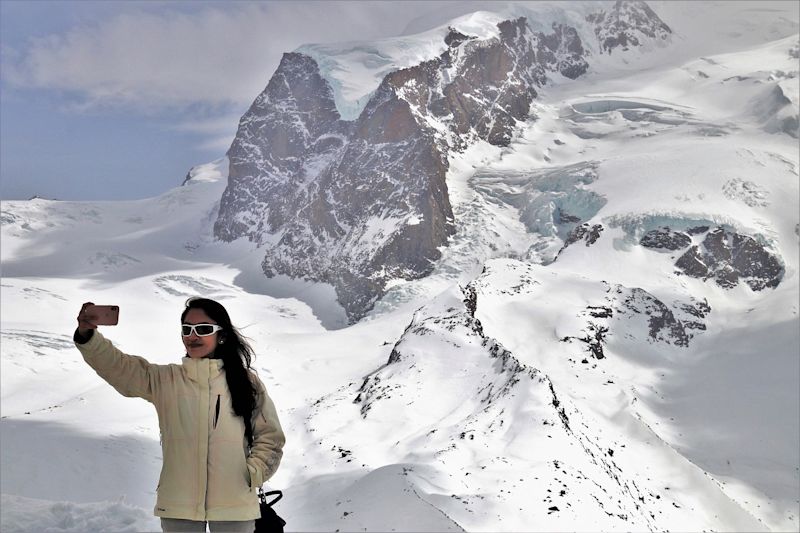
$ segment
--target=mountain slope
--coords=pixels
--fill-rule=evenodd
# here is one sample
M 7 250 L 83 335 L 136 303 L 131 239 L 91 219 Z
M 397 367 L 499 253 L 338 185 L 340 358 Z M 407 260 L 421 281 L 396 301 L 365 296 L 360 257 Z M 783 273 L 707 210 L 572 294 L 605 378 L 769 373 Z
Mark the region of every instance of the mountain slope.
M 260 149 L 241 140 L 238 164 L 224 159 L 194 168 L 184 186 L 151 199 L 128 202 L 2 202 L 2 420 L 2 474 L 4 530 L 13 530 L 26 509 L 58 509 L 61 530 L 79 530 L 93 516 L 122 529 L 158 529 L 157 521 L 147 521 L 160 462 L 156 416 L 147 403 L 121 397 L 89 371 L 69 342 L 76 310 L 84 300 L 121 305 L 121 324 L 104 332 L 123 349 L 161 363 L 177 361 L 183 352 L 175 325 L 185 297 L 202 294 L 221 300 L 257 348 L 256 367 L 269 388 L 289 437 L 284 462 L 271 484 L 287 494 L 277 507 L 293 530 L 517 531 L 522 530 L 797 530 L 800 513 L 800 317 L 800 196 L 797 145 L 798 18 L 796 12 L 743 11 L 739 4 L 717 9 L 713 34 L 734 33 L 754 20 L 770 20 L 761 32 L 707 43 L 689 32 L 696 22 L 669 3 L 650 6 L 674 33 L 660 45 L 603 50 L 586 16 L 600 10 L 590 2 L 566 11 L 550 4 L 539 5 L 540 20 L 522 12 L 465 16 L 431 33 L 392 41 L 396 55 L 358 66 L 387 47 L 386 43 L 307 47 L 290 56 L 257 102 L 266 114 L 242 119 L 241 129 L 266 132 L 285 152 L 262 159 L 250 156 Z M 456 148 L 458 119 L 432 126 L 434 111 L 408 105 L 428 98 L 407 89 L 407 81 L 443 75 L 442 55 L 472 45 L 490 55 L 512 50 L 497 23 L 527 15 L 527 28 L 515 24 L 513 35 L 556 35 L 552 22 L 575 23 L 590 68 L 574 80 L 554 75 L 531 98 L 509 91 L 529 108 L 513 120 L 513 134 L 501 143 L 476 121 L 469 143 Z M 422 271 L 406 276 L 369 260 L 392 229 L 434 222 L 410 208 L 429 193 L 451 211 L 439 220 L 446 235 Z M 439 151 L 439 193 L 396 186 L 396 175 L 357 192 L 339 180 L 319 181 L 335 169 L 384 170 L 393 161 L 415 166 L 424 140 Z M 273 265 L 299 262 L 285 236 L 310 238 L 319 253 L 304 256 L 303 268 L 336 271 L 331 258 L 376 269 L 371 297 L 348 302 L 332 277 L 307 276 L 330 284 L 292 280 Z M 393 197 L 386 204 L 406 225 L 362 227 L 340 235 L 325 219 L 340 216 L 331 198 L 373 198 L 382 187 Z M 393 142 L 383 161 L 372 141 L 380 104 L 396 110 L 412 141 Z M 269 172 L 262 201 L 235 209 L 231 183 L 247 183 L 246 170 Z M 364 74 L 350 85 L 334 83 L 337 67 Z M 372 216 L 385 206 L 374 201 L 348 216 Z M 96 506 L 124 514 L 132 522 L 110 521 Z M 220 219 L 232 233 L 219 241 Z M 366 316 L 352 324 L 354 303 Z M 641 35 L 620 29 L 629 43 Z M 336 302 L 351 306 L 347 317 Z

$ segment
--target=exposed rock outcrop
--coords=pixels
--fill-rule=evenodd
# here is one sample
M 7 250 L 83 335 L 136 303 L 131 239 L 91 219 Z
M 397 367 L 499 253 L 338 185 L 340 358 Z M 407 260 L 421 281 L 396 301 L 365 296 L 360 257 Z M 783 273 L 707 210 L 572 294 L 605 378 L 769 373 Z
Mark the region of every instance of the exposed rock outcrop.
M 779 258 L 770 252 L 754 238 L 718 227 L 707 233 L 701 245 L 694 245 L 678 259 L 675 266 L 682 272 L 690 276 L 704 280 L 713 279 L 721 287 L 732 288 L 742 281 L 755 291 L 777 287 L 784 275 L 784 268 Z
M 473 356 L 480 366 L 487 370 L 472 384 L 482 404 L 488 408 L 511 394 L 520 381 L 542 383 L 547 381 L 538 370 L 521 364 L 514 355 L 494 339 L 486 336 L 481 323 L 474 315 L 477 307 L 477 295 L 474 286 L 468 285 L 460 290 L 464 299 L 460 302 L 452 301 L 445 307 L 434 305 L 419 310 L 393 348 L 386 364 L 366 377 L 353 401 L 360 406 L 361 417 L 366 418 L 375 405 L 396 396 L 404 397 L 408 401 L 419 401 L 406 390 L 412 386 L 419 389 L 426 388 L 425 382 L 414 383 L 414 377 L 424 368 L 431 372 L 441 371 L 440 364 L 433 358 L 425 358 L 424 353 L 432 349 L 423 347 L 423 353 L 419 353 L 419 346 L 428 346 L 415 340 L 425 336 L 427 342 L 444 350 L 462 350 L 471 361 Z M 451 379 L 462 379 L 451 375 Z
M 646 320 L 648 337 L 651 342 L 661 342 L 681 347 L 687 347 L 697 331 L 704 331 L 706 327 L 703 319 L 712 311 L 706 300 L 699 301 L 693 298 L 689 301 L 676 302 L 672 305 L 668 305 L 648 292 L 640 288 L 629 288 L 618 286 L 615 291 L 616 299 L 615 307 L 617 320 L 621 320 L 624 316 L 628 320 Z
M 649 41 L 666 41 L 672 32 L 668 25 L 664 23 L 652 9 L 643 1 L 634 1 L 618 0 L 610 11 L 601 11 L 588 16 L 587 20 L 594 24 L 594 30 L 600 45 L 601 52 L 610 53 L 619 48 L 623 51 Z
M 585 241 L 585 245 L 589 246 L 595 243 L 604 229 L 602 224 L 594 224 L 590 226 L 588 223 L 584 223 L 572 230 L 564 244 L 564 248 L 581 240 Z
M 692 243 L 691 237 L 685 233 L 680 231 L 674 231 L 667 227 L 663 227 L 649 231 L 641 238 L 640 243 L 642 246 L 653 249 L 662 249 L 672 251 L 682 249 L 688 246 Z

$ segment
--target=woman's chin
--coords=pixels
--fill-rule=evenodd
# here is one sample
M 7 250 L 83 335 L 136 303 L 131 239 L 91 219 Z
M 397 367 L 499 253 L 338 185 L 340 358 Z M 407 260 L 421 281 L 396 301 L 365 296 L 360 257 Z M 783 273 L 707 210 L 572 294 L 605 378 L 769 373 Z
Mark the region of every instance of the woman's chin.
M 211 354 L 203 352 L 205 351 L 201 348 L 187 348 L 187 356 L 194 359 L 206 358 Z

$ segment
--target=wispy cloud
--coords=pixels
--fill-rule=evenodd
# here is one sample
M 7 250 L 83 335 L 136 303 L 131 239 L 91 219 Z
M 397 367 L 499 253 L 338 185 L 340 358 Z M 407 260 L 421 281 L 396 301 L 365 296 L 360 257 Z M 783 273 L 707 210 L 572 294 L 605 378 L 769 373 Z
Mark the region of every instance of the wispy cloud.
M 123 13 L 98 24 L 76 27 L 61 35 L 52 35 L 34 40 L 7 72 L 9 82 L 25 87 L 66 91 L 89 105 L 129 105 L 149 109 L 197 104 L 224 105 L 243 102 L 257 94 L 259 73 L 262 77 L 272 58 L 262 52 L 270 49 L 270 40 L 261 24 L 270 18 L 266 6 L 250 5 L 228 12 L 208 8 L 194 15 L 167 11 L 160 14 L 146 13 Z
M 198 150 L 204 151 L 219 152 L 227 151 L 233 141 L 237 128 L 238 122 L 240 118 L 240 114 L 230 114 L 226 113 L 221 115 L 205 119 L 193 119 L 185 120 L 171 127 L 171 129 L 178 131 L 186 132 L 200 136 L 202 140 L 194 147 Z
M 198 134 L 198 149 L 217 149 L 229 146 L 240 116 L 266 85 L 284 52 L 292 51 L 302 44 L 379 38 L 400 34 L 411 20 L 419 22 L 424 14 L 459 3 L 439 1 L 425 2 L 280 2 L 198 2 L 121 2 L 119 11 L 111 10 L 111 4 L 101 4 L 102 9 L 83 9 L 73 24 L 26 40 L 4 41 L 2 49 L 2 81 L 7 89 L 47 91 L 56 98 L 62 110 L 77 113 L 122 110 L 158 117 L 168 110 L 170 117 L 185 118 L 172 129 Z
M 4 53 L 4 80 L 18 87 L 62 91 L 81 106 L 133 106 L 144 111 L 198 105 L 224 107 L 248 105 L 264 87 L 283 53 L 305 43 L 375 37 L 400 32 L 405 23 L 396 16 L 403 8 L 388 2 L 265 2 L 261 3 L 232 3 L 227 7 L 204 7 L 193 12 L 169 8 L 169 3 L 159 10 L 126 11 L 89 24 L 85 22 L 64 32 L 34 39 L 25 48 Z
M 230 147 L 234 139 L 234 135 L 228 135 L 230 136 L 225 136 L 207 139 L 194 147 L 198 150 L 220 153 L 225 153 Z
M 235 133 L 239 118 L 239 114 L 227 114 L 205 119 L 191 119 L 183 121 L 171 128 L 175 130 L 196 133 L 211 133 L 220 131 L 222 129 L 228 129 Z

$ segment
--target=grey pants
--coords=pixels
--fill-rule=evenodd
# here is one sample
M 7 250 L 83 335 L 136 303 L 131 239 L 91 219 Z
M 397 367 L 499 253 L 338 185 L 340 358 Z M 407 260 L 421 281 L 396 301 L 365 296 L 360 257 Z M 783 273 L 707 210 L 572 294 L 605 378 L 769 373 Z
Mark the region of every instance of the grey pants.
M 161 523 L 162 531 L 166 533 L 206 532 L 206 522 L 180 519 L 161 518 Z M 208 521 L 209 528 L 212 533 L 253 533 L 255 529 L 255 520 L 248 520 L 244 521 Z

